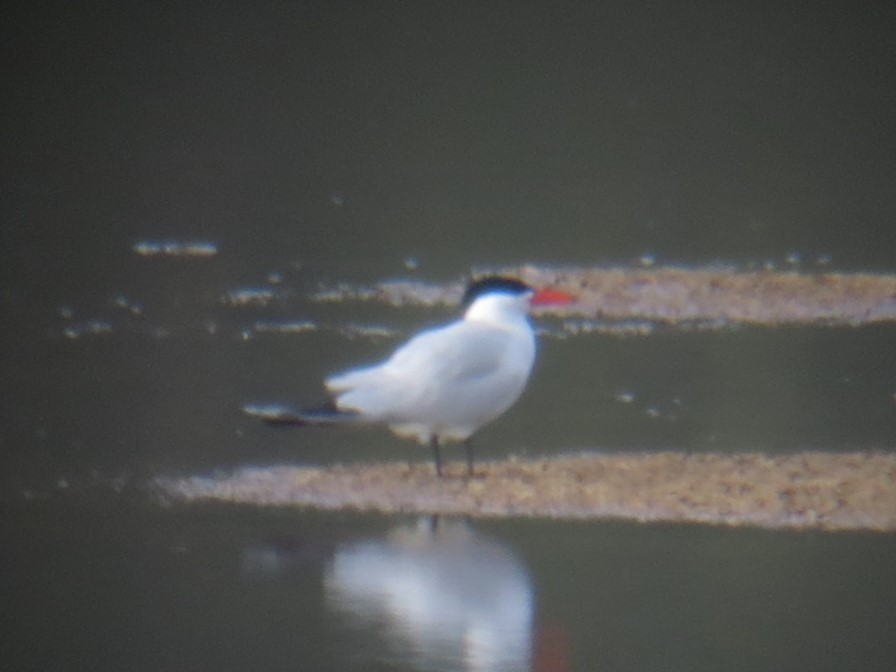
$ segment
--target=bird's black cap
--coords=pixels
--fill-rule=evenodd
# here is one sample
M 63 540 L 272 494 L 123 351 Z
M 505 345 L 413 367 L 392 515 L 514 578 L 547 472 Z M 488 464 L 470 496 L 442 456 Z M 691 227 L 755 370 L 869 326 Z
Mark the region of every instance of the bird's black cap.
M 462 299 L 462 306 L 465 308 L 469 306 L 479 297 L 489 293 L 499 292 L 514 295 L 519 295 L 533 291 L 531 287 L 520 281 L 514 278 L 499 276 L 488 276 L 472 282 L 467 288 Z

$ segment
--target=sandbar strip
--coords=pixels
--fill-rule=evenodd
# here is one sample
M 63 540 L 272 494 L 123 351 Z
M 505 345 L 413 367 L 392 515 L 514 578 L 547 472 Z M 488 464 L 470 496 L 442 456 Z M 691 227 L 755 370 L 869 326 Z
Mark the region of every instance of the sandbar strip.
M 360 463 L 322 467 L 298 466 L 246 467 L 224 476 L 156 479 L 156 490 L 166 499 L 178 501 L 217 501 L 265 506 L 290 506 L 395 513 L 464 515 L 474 517 L 531 517 L 561 519 L 617 519 L 646 522 L 682 522 L 770 528 L 895 531 L 896 527 L 896 452 L 809 453 L 775 456 L 756 453 L 731 454 L 668 452 L 654 453 L 585 453 L 549 458 L 514 458 L 477 464 L 475 476 L 467 477 L 462 462 L 448 463 L 445 478 L 437 479 L 429 463 Z
M 648 268 L 634 267 L 558 267 L 525 266 L 496 269 L 492 272 L 519 277 L 534 286 L 562 289 L 579 298 L 573 305 L 547 307 L 538 311 L 567 318 L 614 320 L 645 320 L 659 324 L 675 325 L 695 323 L 724 325 L 749 324 L 768 326 L 791 325 L 837 325 L 858 326 L 896 320 L 896 275 L 892 274 L 778 271 L 742 271 L 727 269 L 667 267 Z M 312 298 L 317 301 L 372 301 L 394 306 L 417 305 L 456 305 L 463 293 L 465 282 L 457 282 L 440 285 L 410 280 L 388 280 L 369 287 L 357 287 L 345 284 L 315 293 Z

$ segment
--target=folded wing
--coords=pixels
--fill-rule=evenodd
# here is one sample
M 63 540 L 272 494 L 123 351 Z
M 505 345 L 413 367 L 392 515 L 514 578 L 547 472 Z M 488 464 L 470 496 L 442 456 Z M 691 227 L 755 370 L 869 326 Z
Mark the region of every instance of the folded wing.
M 398 350 L 384 363 L 331 377 L 325 383 L 335 397 L 337 407 L 342 410 L 351 410 L 369 418 L 386 422 L 402 433 L 397 426 L 409 422 L 414 423 L 414 429 L 408 432 L 422 435 L 422 429 L 442 434 L 468 435 L 480 425 L 502 413 L 517 399 L 524 386 L 534 359 L 534 340 L 531 333 L 469 322 L 462 322 L 420 334 Z

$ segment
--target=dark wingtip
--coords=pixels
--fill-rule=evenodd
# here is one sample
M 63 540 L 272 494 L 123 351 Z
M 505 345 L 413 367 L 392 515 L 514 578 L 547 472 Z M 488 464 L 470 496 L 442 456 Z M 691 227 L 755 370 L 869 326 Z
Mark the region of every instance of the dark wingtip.
M 333 402 L 331 401 L 319 406 L 311 408 L 296 409 L 277 404 L 249 404 L 242 408 L 243 413 L 251 417 L 256 418 L 271 426 L 290 426 L 294 427 L 309 426 L 326 426 L 349 422 L 356 422 L 362 418 L 357 412 L 338 409 Z
M 284 417 L 280 418 L 267 418 L 262 420 L 267 426 L 274 427 L 304 427 L 309 425 L 309 423 L 302 419 L 297 417 Z
M 292 409 L 279 405 L 265 404 L 261 405 L 251 404 L 242 407 L 243 413 L 251 417 L 259 419 L 271 426 L 306 426 L 308 423 L 299 413 Z

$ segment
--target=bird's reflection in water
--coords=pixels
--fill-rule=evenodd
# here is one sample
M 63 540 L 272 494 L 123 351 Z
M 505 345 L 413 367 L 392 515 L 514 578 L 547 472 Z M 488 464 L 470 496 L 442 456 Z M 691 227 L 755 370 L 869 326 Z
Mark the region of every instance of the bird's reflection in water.
M 476 532 L 462 521 L 426 518 L 415 524 L 395 528 L 385 537 L 339 547 L 325 570 L 325 593 L 328 604 L 359 629 L 378 629 L 390 650 L 420 670 L 518 671 L 531 669 L 532 645 L 533 592 L 529 574 L 520 559 L 504 544 Z

